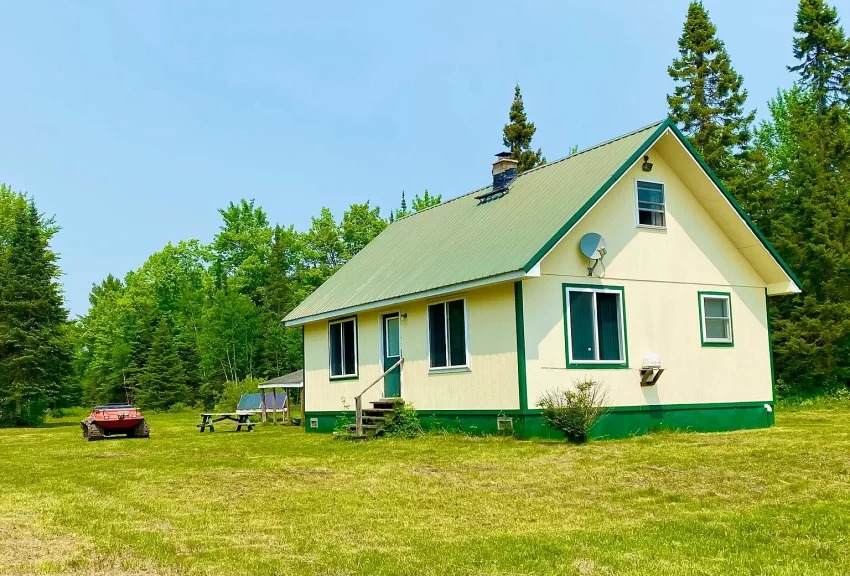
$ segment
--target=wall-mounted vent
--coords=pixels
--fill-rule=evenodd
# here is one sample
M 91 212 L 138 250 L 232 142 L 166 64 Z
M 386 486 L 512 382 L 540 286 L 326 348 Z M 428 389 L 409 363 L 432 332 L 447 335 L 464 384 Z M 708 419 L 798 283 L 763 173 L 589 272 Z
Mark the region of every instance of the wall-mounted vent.
M 318 418 L 310 418 L 309 422 L 310 428 L 317 428 L 319 427 Z
M 509 190 L 510 185 L 516 178 L 518 174 L 517 171 L 518 161 L 512 158 L 510 152 L 501 152 L 496 155 L 497 159 L 493 163 L 492 168 L 493 182 L 492 189 L 485 193 L 474 197 L 482 204 L 504 196 Z
M 497 416 L 497 431 L 511 432 L 514 430 L 513 423 L 513 418 L 505 416 Z

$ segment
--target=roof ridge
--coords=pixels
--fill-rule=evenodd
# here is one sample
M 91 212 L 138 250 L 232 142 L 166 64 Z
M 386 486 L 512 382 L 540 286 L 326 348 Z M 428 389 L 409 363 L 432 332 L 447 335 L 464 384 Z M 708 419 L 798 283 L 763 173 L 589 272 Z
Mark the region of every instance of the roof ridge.
M 549 167 L 553 165 L 586 153 L 629 137 L 652 128 L 656 128 L 669 119 L 668 118 L 651 123 L 622 135 L 618 136 L 581 150 L 540 166 L 527 170 L 518 175 L 517 179 L 532 172 Z M 493 185 L 486 185 L 470 192 L 462 194 L 433 206 L 430 206 L 420 211 L 415 211 L 396 220 L 398 222 L 424 212 L 480 192 L 492 186 Z
M 652 128 L 656 128 L 665 122 L 666 118 L 663 120 L 654 122 L 619 136 L 610 139 L 603 142 L 578 151 L 574 153 L 548 163 L 532 168 L 521 173 L 518 177 L 532 172 L 564 161 L 586 153 L 629 137 Z

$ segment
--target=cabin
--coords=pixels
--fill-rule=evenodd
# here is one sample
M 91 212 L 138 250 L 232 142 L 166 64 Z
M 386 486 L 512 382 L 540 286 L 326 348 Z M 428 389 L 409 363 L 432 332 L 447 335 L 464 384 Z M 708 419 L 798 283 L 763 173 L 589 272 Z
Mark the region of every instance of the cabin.
M 493 164 L 490 185 L 394 222 L 285 318 L 286 326 L 302 326 L 304 339 L 304 424 L 310 432 L 331 432 L 339 416 L 353 415 L 359 404 L 384 409 L 394 397 L 413 404 L 424 424 L 487 434 L 509 429 L 521 437 L 558 437 L 543 421 L 538 401 L 546 391 L 565 389 L 592 378 L 605 393 L 607 412 L 594 426 L 593 437 L 622 437 L 661 428 L 718 431 L 771 426 L 775 396 L 770 331 L 769 298 L 799 292 L 801 283 L 676 126 L 667 119 L 518 175 L 515 160 L 501 153 Z

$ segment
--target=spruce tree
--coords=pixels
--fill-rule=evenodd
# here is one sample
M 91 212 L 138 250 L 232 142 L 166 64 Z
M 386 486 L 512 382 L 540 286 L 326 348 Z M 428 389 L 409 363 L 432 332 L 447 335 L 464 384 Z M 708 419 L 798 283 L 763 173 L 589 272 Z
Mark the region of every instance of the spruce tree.
M 517 169 L 519 173 L 544 164 L 546 160 L 540 148 L 535 151 L 530 147 L 536 128 L 533 122 L 529 122 L 524 109 L 524 105 L 520 87 L 516 84 L 514 99 L 510 108 L 509 117 L 509 123 L 503 127 L 503 143 L 511 152 L 513 159 L 518 161 Z
M 798 35 L 793 40 L 793 53 L 799 64 L 787 67 L 791 71 L 799 73 L 798 85 L 811 92 L 818 108 L 822 110 L 834 103 L 847 103 L 850 86 L 850 46 L 840 25 L 837 10 L 821 0 L 800 0 L 794 30 Z
M 754 112 L 745 112 L 747 91 L 743 89 L 743 78 L 733 69 L 729 55 L 723 43 L 716 35 L 717 31 L 701 1 L 691 1 L 682 34 L 678 42 L 679 56 L 668 69 L 668 73 L 677 84 L 672 95 L 667 96 L 671 117 L 680 127 L 716 174 L 735 192 L 752 189 L 752 184 L 742 186 L 739 179 L 746 175 L 749 160 L 750 127 L 754 118 Z
M 141 407 L 145 408 L 162 410 L 167 409 L 177 403 L 187 403 L 189 399 L 189 390 L 186 380 L 186 375 L 175 344 L 171 330 L 165 318 L 160 318 L 157 323 L 147 361 L 139 379 L 139 386 L 136 391 L 135 400 Z
M 837 13 L 820 2 L 801 0 L 795 31 L 805 35 L 794 40 L 794 53 L 801 63 L 790 68 L 800 74 L 796 89 L 772 108 L 774 120 L 765 134 L 773 137 L 774 148 L 785 173 L 780 176 L 782 215 L 777 221 L 775 239 L 777 247 L 801 280 L 802 294 L 776 302 L 775 338 L 777 378 L 804 393 L 850 385 L 850 196 L 847 192 L 850 181 L 850 112 L 845 105 L 850 96 L 846 80 L 839 80 L 831 73 L 846 66 L 845 48 L 848 41 L 838 23 Z
M 49 248 L 49 242 L 57 228 L 52 220 L 42 217 L 31 199 L 0 185 L 0 211 L 7 226 L 0 234 L 0 424 L 26 425 L 39 423 L 46 407 L 61 399 L 71 374 L 71 341 L 59 279 L 60 274 L 56 254 Z

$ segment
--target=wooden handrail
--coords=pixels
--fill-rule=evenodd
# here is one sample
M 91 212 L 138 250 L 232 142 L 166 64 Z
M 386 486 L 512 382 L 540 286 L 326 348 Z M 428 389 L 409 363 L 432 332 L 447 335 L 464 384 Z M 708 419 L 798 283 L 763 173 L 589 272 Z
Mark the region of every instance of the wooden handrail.
M 383 373 L 374 381 L 362 391 L 359 395 L 355 397 L 356 427 L 356 432 L 357 436 L 363 436 L 362 404 L 362 396 L 377 383 L 384 379 L 387 375 L 398 367 L 403 367 L 404 359 L 402 356 L 397 362 Z

